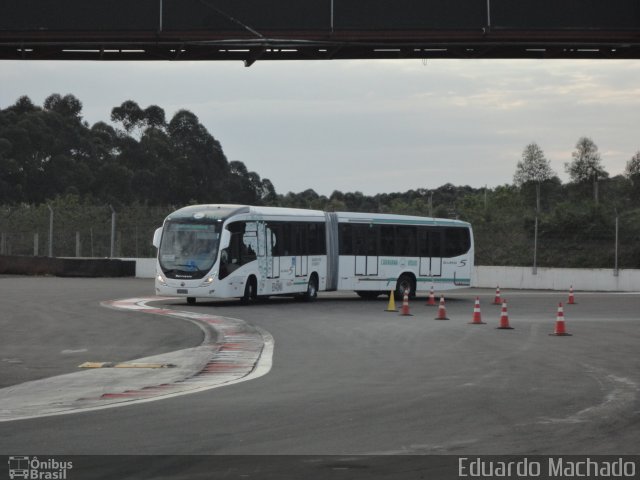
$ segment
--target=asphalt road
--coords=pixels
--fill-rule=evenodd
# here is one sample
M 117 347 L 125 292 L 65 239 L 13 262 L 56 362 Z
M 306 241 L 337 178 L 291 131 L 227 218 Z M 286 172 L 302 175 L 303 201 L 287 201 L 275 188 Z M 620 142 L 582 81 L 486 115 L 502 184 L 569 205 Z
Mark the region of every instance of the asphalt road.
M 237 301 L 204 303 L 164 302 L 169 308 L 239 318 L 270 333 L 275 341 L 272 371 L 263 377 L 222 388 L 154 402 L 92 412 L 0 423 L 0 452 L 7 454 L 91 455 L 114 454 L 338 455 L 495 454 L 640 454 L 640 295 L 575 292 L 577 304 L 564 306 L 568 337 L 549 336 L 554 331 L 558 302 L 566 302 L 566 292 L 502 291 L 513 330 L 497 330 L 501 308 L 492 304 L 494 291 L 470 289 L 446 294 L 448 321 L 435 320 L 437 308 L 425 306 L 423 297 L 411 303 L 411 317 L 385 312 L 387 300 L 365 301 L 350 293 L 324 294 L 312 305 L 284 298 L 242 307 Z M 118 312 L 98 306 L 100 301 L 151 294 L 153 284 L 147 280 L 2 277 L 0 383 L 5 386 L 36 378 L 74 371 L 83 360 L 119 361 L 195 346 L 202 340 L 202 331 L 187 321 L 132 312 Z M 470 325 L 476 295 L 480 296 L 483 325 Z
M 200 344 L 203 338 L 202 330 L 187 322 L 179 322 L 158 316 L 152 317 L 134 312 L 124 315 L 117 314 L 112 310 L 100 307 L 100 301 L 153 294 L 153 281 L 129 279 L 81 279 L 46 277 L 0 276 L 1 299 L 0 304 L 0 388 L 26 381 L 77 371 L 77 366 L 86 361 L 120 361 L 182 349 Z

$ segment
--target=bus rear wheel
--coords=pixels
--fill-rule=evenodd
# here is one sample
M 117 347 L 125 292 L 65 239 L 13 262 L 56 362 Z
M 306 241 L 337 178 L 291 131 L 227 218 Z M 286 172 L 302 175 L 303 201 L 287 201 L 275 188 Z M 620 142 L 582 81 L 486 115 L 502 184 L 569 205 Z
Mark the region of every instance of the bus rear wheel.
M 306 292 L 302 296 L 302 300 L 308 302 L 316 300 L 318 292 L 318 279 L 315 273 L 310 276 Z
M 415 298 L 415 291 L 416 287 L 415 280 L 411 275 L 406 274 L 402 274 L 397 281 L 395 292 L 395 299 L 402 299 L 405 291 L 409 290 L 409 298 Z
M 194 297 L 187 297 L 187 304 L 192 305 L 196 303 L 196 298 Z

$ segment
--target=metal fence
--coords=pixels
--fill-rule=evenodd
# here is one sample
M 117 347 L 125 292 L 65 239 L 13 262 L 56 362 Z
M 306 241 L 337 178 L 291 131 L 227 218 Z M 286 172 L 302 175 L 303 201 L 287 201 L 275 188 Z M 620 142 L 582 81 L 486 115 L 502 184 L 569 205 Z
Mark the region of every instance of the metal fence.
M 619 269 L 640 269 L 640 226 L 634 216 L 612 216 L 607 222 L 567 225 L 560 229 L 557 222 L 543 217 L 534 217 L 511 223 L 496 221 L 489 223 L 478 223 L 474 225 L 474 234 L 476 242 L 476 265 L 531 266 L 535 275 L 536 267 L 561 268 L 585 268 L 612 269 L 615 275 Z
M 174 206 L 162 207 L 134 206 L 111 209 L 110 205 L 92 206 L 65 203 L 35 206 L 0 207 L 0 254 L 66 257 L 119 257 L 152 258 L 157 254 L 151 243 L 155 229 L 161 226 L 165 217 L 174 210 Z M 489 220 L 472 219 L 476 248 L 475 264 L 481 265 L 522 266 L 568 268 L 609 268 L 615 270 L 640 268 L 640 212 L 614 215 L 601 222 L 575 222 L 571 225 L 549 218 L 520 218 L 507 221 L 500 217 Z
M 164 218 L 173 209 L 156 207 L 128 207 L 119 211 L 108 206 L 85 206 L 79 205 L 67 206 L 44 205 L 43 206 L 0 207 L 0 255 L 23 255 L 65 257 L 123 257 L 150 258 L 155 256 L 155 249 L 152 245 L 152 240 L 155 229 L 161 226 Z

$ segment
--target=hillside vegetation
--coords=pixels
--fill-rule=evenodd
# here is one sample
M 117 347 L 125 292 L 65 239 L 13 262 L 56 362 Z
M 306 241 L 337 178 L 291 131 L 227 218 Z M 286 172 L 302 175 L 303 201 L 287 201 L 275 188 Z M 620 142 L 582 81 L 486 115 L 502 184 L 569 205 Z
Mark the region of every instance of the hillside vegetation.
M 277 194 L 271 181 L 250 170 L 240 161 L 227 161 L 220 142 L 211 135 L 192 112 L 180 110 L 167 120 L 163 109 L 154 105 L 143 108 L 131 99 L 112 109 L 110 123 L 100 122 L 90 125 L 82 119 L 82 104 L 74 95 L 50 95 L 40 107 L 25 96 L 0 112 L 0 253 L 43 254 L 51 218 L 55 218 L 54 255 L 75 255 L 81 243 L 81 255 L 108 256 L 112 212 L 117 212 L 117 255 L 153 256 L 150 240 L 154 229 L 161 225 L 164 216 L 177 207 L 195 203 L 234 203 L 309 208 L 336 211 L 382 212 L 456 218 L 473 223 L 477 265 L 532 265 L 536 217 L 538 228 L 537 266 L 613 268 L 616 260 L 616 226 L 617 222 L 618 268 L 640 268 L 640 152 L 630 158 L 625 175 L 611 178 L 601 165 L 597 146 L 587 136 L 578 140 L 572 161 L 565 166 L 572 180 L 564 185 L 550 168 L 541 148 L 534 144 L 525 146 L 521 160 L 514 159 L 514 183 L 489 189 L 447 184 L 435 189 L 421 189 L 367 196 L 359 192 L 334 192 L 327 198 L 310 189 L 295 193 Z

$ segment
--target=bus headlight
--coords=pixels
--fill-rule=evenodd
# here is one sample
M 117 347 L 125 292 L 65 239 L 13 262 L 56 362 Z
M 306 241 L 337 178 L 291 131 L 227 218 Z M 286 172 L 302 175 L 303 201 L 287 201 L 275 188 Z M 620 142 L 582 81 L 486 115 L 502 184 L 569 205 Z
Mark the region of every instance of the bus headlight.
M 211 285 L 215 279 L 215 273 L 214 275 L 210 275 L 204 280 L 200 286 L 201 287 L 205 287 Z
M 167 286 L 167 284 L 166 280 L 162 274 L 158 274 L 156 278 L 156 281 L 163 286 Z

